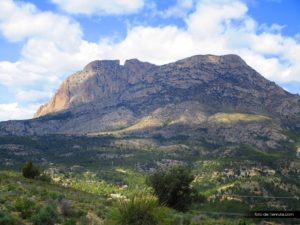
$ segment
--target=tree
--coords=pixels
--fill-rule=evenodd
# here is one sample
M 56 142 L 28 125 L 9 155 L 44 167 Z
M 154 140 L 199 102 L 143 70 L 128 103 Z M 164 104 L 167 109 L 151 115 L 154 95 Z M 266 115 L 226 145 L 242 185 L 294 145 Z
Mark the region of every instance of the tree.
M 193 190 L 190 183 L 194 180 L 194 176 L 190 172 L 190 171 L 182 166 L 177 166 L 166 170 L 160 170 L 156 172 L 148 177 L 147 182 L 153 189 L 158 198 L 160 203 L 165 204 L 170 207 L 174 208 L 183 212 L 187 207 L 191 203 Z
M 34 179 L 36 177 L 40 175 L 40 170 L 31 162 L 33 161 L 30 161 L 26 163 L 23 168 L 22 171 L 23 176 L 27 178 Z

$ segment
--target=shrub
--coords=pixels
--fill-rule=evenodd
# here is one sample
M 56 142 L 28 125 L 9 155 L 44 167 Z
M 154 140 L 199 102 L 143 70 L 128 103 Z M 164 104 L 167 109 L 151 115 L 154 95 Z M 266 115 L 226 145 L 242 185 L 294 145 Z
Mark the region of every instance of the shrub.
M 40 170 L 31 162 L 33 161 L 30 161 L 26 163 L 23 168 L 22 171 L 23 176 L 27 178 L 34 179 L 36 177 L 40 175 Z
M 63 201 L 62 199 L 60 203 L 59 207 L 60 205 L 60 210 L 62 214 L 62 215 L 66 216 L 66 217 L 71 215 L 73 214 L 73 210 L 71 202 L 67 200 L 63 199 Z
M 95 214 L 91 212 L 89 212 L 86 217 L 88 222 L 88 224 L 99 225 L 105 225 L 102 223 L 104 223 L 103 219 L 102 219 Z
M 111 211 L 107 220 L 107 224 L 112 225 L 164 225 L 169 224 L 167 220 L 168 209 L 165 207 L 159 206 L 159 202 L 157 200 L 154 196 L 135 196 L 128 200 L 124 199 L 117 202 Z
M 192 200 L 192 195 L 193 191 L 191 187 L 191 183 L 194 179 L 189 170 L 181 166 L 177 166 L 166 170 L 161 170 L 156 172 L 148 177 L 147 182 L 154 189 L 154 193 L 156 194 L 158 198 L 160 203 L 165 204 L 169 206 L 178 210 L 185 210 L 190 204 Z
M 0 225 L 20 225 L 20 223 L 18 221 L 8 214 L 1 211 L 0 212 Z
M 36 208 L 35 202 L 32 201 L 28 199 L 18 199 L 15 203 L 15 209 L 19 211 L 21 216 L 23 219 L 30 218 L 34 212 L 35 212 Z
M 33 216 L 33 224 L 36 225 L 54 225 L 58 220 L 58 213 L 56 207 L 52 205 L 47 205 L 42 208 L 41 208 L 37 214 Z
M 75 219 L 74 218 L 70 218 L 72 219 L 69 219 L 65 221 L 64 221 L 63 225 L 76 225 L 77 223 Z
M 206 202 L 207 200 L 205 196 L 201 194 L 196 190 L 194 189 L 192 189 L 191 198 L 193 202 L 202 203 Z
M 44 173 L 40 174 L 37 178 L 39 180 L 43 181 L 44 182 L 51 183 L 52 182 L 52 178 L 48 175 Z

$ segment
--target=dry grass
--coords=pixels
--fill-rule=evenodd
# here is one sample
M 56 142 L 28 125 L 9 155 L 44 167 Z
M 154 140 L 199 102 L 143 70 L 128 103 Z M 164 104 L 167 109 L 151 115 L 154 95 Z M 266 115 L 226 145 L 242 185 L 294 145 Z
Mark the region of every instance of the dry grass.
M 146 117 L 142 119 L 135 124 L 129 127 L 122 130 L 123 132 L 139 130 L 150 128 L 163 126 L 163 122 L 160 120 L 156 118 L 152 117 Z
M 149 116 L 143 118 L 136 123 L 126 128 L 118 130 L 112 131 L 101 132 L 97 132 L 89 133 L 88 136 L 107 135 L 113 135 L 117 136 L 123 134 L 127 132 L 131 132 L 140 130 L 152 128 L 159 127 L 163 126 L 164 124 L 162 121 L 157 118 Z
M 253 114 L 234 113 L 218 113 L 208 118 L 211 121 L 222 123 L 242 122 L 263 121 L 272 119 L 271 118 L 266 116 Z

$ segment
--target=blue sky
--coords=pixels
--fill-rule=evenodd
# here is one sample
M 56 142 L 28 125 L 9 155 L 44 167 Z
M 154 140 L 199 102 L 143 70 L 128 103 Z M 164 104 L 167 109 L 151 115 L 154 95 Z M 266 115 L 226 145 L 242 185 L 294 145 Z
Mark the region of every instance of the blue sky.
M 196 54 L 214 54 L 219 55 L 232 53 L 240 55 L 247 63 L 267 78 L 277 83 L 291 92 L 300 94 L 300 1 L 295 0 L 134 0 L 16 0 L 0 0 L 0 120 L 19 119 L 31 118 L 33 114 L 39 106 L 49 100 L 62 81 L 69 75 L 79 70 L 90 61 L 97 59 L 121 59 L 136 58 L 158 64 L 163 64 Z

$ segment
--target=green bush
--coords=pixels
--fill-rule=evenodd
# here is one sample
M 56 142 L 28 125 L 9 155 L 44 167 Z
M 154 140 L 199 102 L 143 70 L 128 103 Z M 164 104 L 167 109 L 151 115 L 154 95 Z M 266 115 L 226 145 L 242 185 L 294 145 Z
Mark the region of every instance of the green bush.
M 191 196 L 193 202 L 199 203 L 203 203 L 207 201 L 206 197 L 200 193 L 195 189 L 193 187 L 192 191 Z
M 151 175 L 147 178 L 147 182 L 154 190 L 154 192 L 157 196 L 160 202 L 161 203 L 178 210 L 184 211 L 191 203 L 193 190 L 191 187 L 191 183 L 194 179 L 189 170 L 181 166 L 177 166 L 166 170 L 162 170 L 158 171 Z
M 8 214 L 4 212 L 0 211 L 0 225 L 20 225 L 20 223 L 18 221 Z
M 53 205 L 47 205 L 42 208 L 41 208 L 37 214 L 33 216 L 33 224 L 36 225 L 53 225 L 57 223 L 58 221 L 58 213 L 56 207 Z
M 128 200 L 120 200 L 112 209 L 106 224 L 113 225 L 164 225 L 171 224 L 167 220 L 167 215 L 170 211 L 165 207 L 159 206 L 159 202 L 157 200 L 154 196 L 135 196 Z
M 16 210 L 20 212 L 20 214 L 23 219 L 30 218 L 34 212 L 35 212 L 36 208 L 35 202 L 25 198 L 23 199 L 19 199 L 15 202 L 15 206 Z
M 39 176 L 40 174 L 40 170 L 31 162 L 33 161 L 30 161 L 26 163 L 23 168 L 22 171 L 23 176 L 27 178 L 34 179 L 34 178 Z
M 75 219 L 73 218 L 65 220 L 66 221 L 62 224 L 65 225 L 76 225 L 77 223 Z

